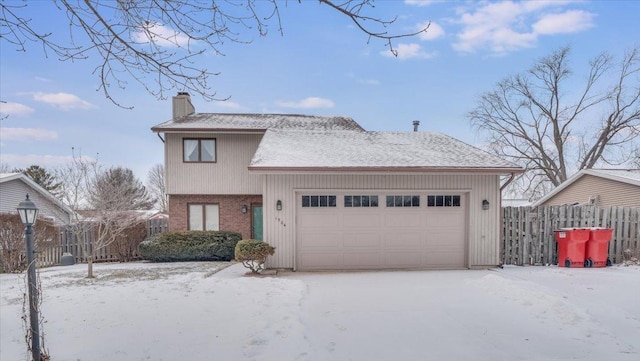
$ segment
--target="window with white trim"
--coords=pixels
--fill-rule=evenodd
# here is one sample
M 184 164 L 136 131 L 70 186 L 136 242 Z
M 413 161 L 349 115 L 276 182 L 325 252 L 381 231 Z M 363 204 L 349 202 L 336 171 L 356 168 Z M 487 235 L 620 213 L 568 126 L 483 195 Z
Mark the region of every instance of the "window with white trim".
M 461 196 L 457 195 L 428 195 L 427 198 L 427 207 L 461 207 Z
M 336 195 L 302 195 L 302 207 L 336 207 Z
M 344 195 L 344 207 L 378 207 L 378 195 Z
M 420 196 L 416 195 L 386 195 L 386 207 L 420 207 Z
M 188 227 L 189 230 L 194 230 L 219 231 L 219 206 L 216 204 L 189 204 L 188 211 L 189 222 Z

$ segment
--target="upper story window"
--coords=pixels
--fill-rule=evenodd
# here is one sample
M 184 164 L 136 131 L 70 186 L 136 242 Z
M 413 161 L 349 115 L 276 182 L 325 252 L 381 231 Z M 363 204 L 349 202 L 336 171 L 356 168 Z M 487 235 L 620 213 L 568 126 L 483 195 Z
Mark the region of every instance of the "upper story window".
M 216 162 L 216 139 L 213 138 L 205 139 L 184 138 L 183 141 L 183 162 Z
M 386 198 L 386 207 L 420 207 L 420 197 L 417 195 L 387 195 Z

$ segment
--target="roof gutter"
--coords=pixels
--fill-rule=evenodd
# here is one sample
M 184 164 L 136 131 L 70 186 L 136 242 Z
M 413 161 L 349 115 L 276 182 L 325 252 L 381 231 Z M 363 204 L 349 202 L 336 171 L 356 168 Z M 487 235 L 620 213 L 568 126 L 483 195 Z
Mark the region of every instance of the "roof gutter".
M 514 180 L 515 176 L 515 172 L 511 172 L 510 175 L 509 179 L 500 187 L 500 192 L 502 193 L 503 190 Z
M 268 130 L 265 128 L 187 128 L 170 128 L 152 127 L 151 130 L 157 133 L 195 133 L 199 132 L 216 133 L 242 133 L 259 134 L 263 134 Z
M 248 171 L 256 173 L 297 173 L 301 172 L 308 173 L 316 173 L 320 172 L 339 173 L 357 172 L 368 173 L 432 173 L 436 172 L 449 173 L 493 174 L 500 173 L 504 174 L 507 173 L 511 174 L 510 182 L 518 171 L 515 169 L 462 167 L 457 168 L 451 167 L 425 167 L 421 166 L 413 167 L 385 167 L 381 166 L 377 167 L 353 166 L 343 167 L 314 167 L 310 166 L 292 167 L 281 167 L 249 166 Z

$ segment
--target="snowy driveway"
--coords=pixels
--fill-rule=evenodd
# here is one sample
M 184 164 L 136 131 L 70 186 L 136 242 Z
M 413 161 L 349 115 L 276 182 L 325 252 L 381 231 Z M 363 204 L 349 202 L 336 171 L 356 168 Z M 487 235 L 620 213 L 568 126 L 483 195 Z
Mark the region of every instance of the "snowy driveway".
M 302 280 L 309 288 L 303 304 L 303 321 L 314 360 L 610 360 L 640 360 L 640 267 L 618 267 L 603 269 L 566 269 L 554 267 L 536 267 L 528 268 L 510 267 L 503 270 L 487 271 L 429 271 L 320 274 L 292 274 L 286 278 Z
M 49 352 L 55 361 L 214 360 L 308 360 L 329 361 L 478 360 L 482 361 L 551 360 L 638 361 L 640 354 L 640 267 L 612 267 L 604 269 L 566 269 L 554 267 L 510 267 L 502 270 L 315 273 L 285 272 L 275 277 L 243 277 L 244 267 L 235 264 L 213 275 L 218 263 L 186 263 L 164 264 L 131 263 L 96 265 L 97 280 L 85 280 L 86 265 L 59 267 L 42 270 L 44 329 Z M 22 275 L 0 275 L 0 361 L 27 360 L 20 317 L 24 284 Z

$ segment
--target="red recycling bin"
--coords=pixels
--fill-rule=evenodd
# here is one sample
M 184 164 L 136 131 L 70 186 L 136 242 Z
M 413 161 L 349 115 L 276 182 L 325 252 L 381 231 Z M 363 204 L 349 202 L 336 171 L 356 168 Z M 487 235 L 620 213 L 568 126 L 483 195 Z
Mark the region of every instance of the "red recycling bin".
M 603 267 L 610 266 L 611 262 L 608 258 L 608 245 L 610 240 L 612 239 L 613 229 L 609 228 L 594 227 L 590 229 L 590 236 L 586 245 L 585 262 L 585 267 Z
M 580 268 L 585 266 L 585 258 L 586 244 L 590 237 L 590 230 L 586 228 L 562 228 L 555 231 L 556 242 L 558 243 L 558 267 L 569 267 Z

